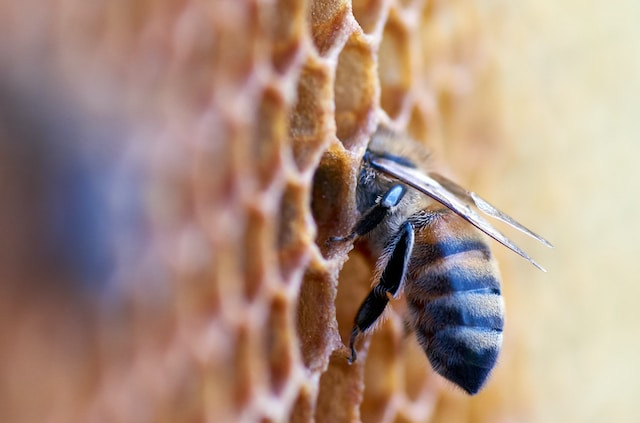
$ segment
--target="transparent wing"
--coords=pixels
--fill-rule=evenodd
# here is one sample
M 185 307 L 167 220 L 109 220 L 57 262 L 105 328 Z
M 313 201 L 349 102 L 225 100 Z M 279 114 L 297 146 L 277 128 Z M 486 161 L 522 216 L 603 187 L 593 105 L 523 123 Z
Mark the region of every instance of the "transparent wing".
M 552 244 L 541 236 L 535 233 L 489 203 L 474 192 L 468 191 L 458 185 L 454 182 L 441 175 L 434 173 L 429 173 L 429 176 L 437 181 L 444 187 L 458 197 L 476 205 L 480 210 L 486 214 L 504 222 L 544 244 L 548 247 L 553 248 Z
M 387 159 L 369 156 L 368 160 L 372 167 L 420 191 L 449 208 L 483 232 L 524 258 L 539 269 L 546 272 L 546 270 L 504 235 L 472 209 L 469 204 L 476 204 L 480 210 L 509 224 L 541 241 L 546 245 L 551 246 L 547 241 L 527 229 L 505 214 L 501 212 L 473 193 L 465 190 L 461 187 L 445 178 L 437 175 L 438 180 L 415 169 L 406 167 Z

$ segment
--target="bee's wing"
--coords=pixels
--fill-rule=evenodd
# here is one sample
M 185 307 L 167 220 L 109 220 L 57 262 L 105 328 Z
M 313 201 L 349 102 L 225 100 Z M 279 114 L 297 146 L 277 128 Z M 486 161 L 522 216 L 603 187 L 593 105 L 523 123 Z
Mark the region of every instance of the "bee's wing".
M 469 203 L 475 204 L 480 210 L 486 214 L 504 222 L 544 244 L 548 247 L 553 248 L 553 245 L 548 241 L 539 235 L 530 230 L 512 218 L 489 203 L 474 192 L 468 191 L 458 185 L 454 182 L 441 175 L 434 173 L 429 173 L 429 176 L 438 182 L 450 192 Z
M 403 166 L 391 160 L 378 157 L 370 157 L 369 162 L 372 167 L 420 191 L 449 208 L 483 232 L 524 258 L 542 271 L 546 270 L 471 208 L 467 202 L 477 204 L 474 198 L 474 194 L 467 191 L 450 181 L 446 182 L 447 187 L 435 179 L 415 169 Z M 480 203 L 487 209 L 496 210 L 481 199 Z M 506 216 L 502 212 L 497 212 L 502 216 Z M 514 220 L 507 216 L 508 220 Z

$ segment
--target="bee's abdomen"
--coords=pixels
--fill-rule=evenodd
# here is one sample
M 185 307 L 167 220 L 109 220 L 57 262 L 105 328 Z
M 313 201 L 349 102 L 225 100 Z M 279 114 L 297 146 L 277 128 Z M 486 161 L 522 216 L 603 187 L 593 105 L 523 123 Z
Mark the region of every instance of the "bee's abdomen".
M 412 257 L 411 274 L 406 283 L 407 300 L 413 317 L 417 336 L 435 370 L 473 395 L 478 391 L 495 365 L 502 342 L 502 331 L 504 324 L 504 308 L 498 274 L 486 244 L 482 238 L 469 237 L 464 239 L 452 238 L 432 244 L 423 243 L 415 248 Z

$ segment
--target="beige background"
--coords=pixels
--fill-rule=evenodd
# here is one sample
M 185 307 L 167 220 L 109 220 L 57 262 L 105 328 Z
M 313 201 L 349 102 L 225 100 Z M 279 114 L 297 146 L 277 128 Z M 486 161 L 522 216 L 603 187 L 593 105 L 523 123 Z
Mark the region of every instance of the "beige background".
M 640 197 L 640 3 L 629 0 L 610 2 L 533 0 L 513 2 L 499 0 L 478 5 L 487 22 L 499 21 L 489 29 L 498 65 L 498 100 L 509 145 L 507 155 L 497 162 L 503 179 L 490 195 L 497 205 L 508 205 L 509 212 L 551 240 L 557 248 L 549 251 L 533 242 L 517 240 L 549 269 L 545 275 L 514 255 L 502 254 L 501 266 L 505 275 L 509 324 L 527 333 L 519 335 L 518 358 L 527 364 L 521 367 L 522 393 L 529 398 L 531 410 L 523 420 L 539 422 L 640 422 L 640 282 L 638 278 Z M 515 347 L 507 341 L 506 348 L 512 358 Z

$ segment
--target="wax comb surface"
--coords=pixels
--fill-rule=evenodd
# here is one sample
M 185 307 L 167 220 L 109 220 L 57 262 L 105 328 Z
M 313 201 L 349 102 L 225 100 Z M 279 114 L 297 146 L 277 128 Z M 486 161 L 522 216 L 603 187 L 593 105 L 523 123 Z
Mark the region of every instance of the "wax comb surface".
M 483 26 L 472 1 L 438 2 L 415 0 L 239 1 L 89 2 L 78 0 L 51 2 L 0 0 L 0 79 L 16 88 L 16 101 L 25 98 L 36 105 L 47 92 L 46 106 L 26 120 L 35 127 L 61 109 L 71 110 L 67 130 L 89 125 L 84 145 L 96 145 L 61 166 L 63 173 L 81 167 L 80 177 L 101 182 L 74 199 L 102 206 L 99 212 L 79 207 L 77 217 L 87 223 L 103 222 L 106 235 L 77 241 L 98 251 L 100 285 L 64 283 L 68 278 L 91 279 L 93 275 L 69 273 L 54 262 L 41 266 L 46 257 L 28 252 L 14 260 L 18 251 L 39 251 L 38 225 L 51 216 L 31 213 L 29 205 L 49 200 L 36 188 L 46 187 L 47 175 L 28 181 L 8 146 L 26 139 L 21 131 L 0 130 L 0 169 L 7 184 L 0 192 L 2 227 L 15 236 L 0 239 L 4 295 L 0 295 L 0 374 L 0 421 L 120 422 L 235 421 L 446 421 L 455 412 L 481 419 L 501 411 L 501 395 L 484 394 L 483 403 L 471 402 L 445 385 L 431 372 L 416 342 L 405 341 L 401 313 L 394 311 L 355 365 L 348 366 L 345 344 L 357 305 L 369 289 L 372 264 L 364 251 L 355 251 L 343 269 L 351 245 L 325 247 L 326 239 L 351 227 L 357 215 L 354 200 L 357 168 L 370 138 L 380 124 L 390 125 L 454 159 L 451 166 L 468 178 L 481 172 L 486 163 L 469 146 L 479 141 L 470 134 L 492 134 L 495 118 L 484 102 L 491 87 L 490 59 L 484 54 Z M 39 133 L 36 143 L 62 142 L 61 153 L 77 147 L 56 128 Z M 65 246 L 69 238 L 55 239 Z

